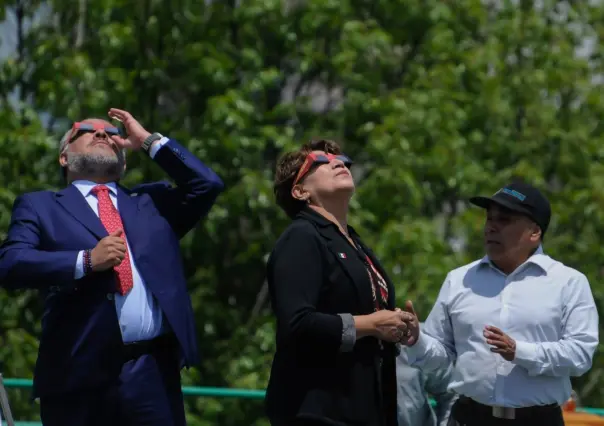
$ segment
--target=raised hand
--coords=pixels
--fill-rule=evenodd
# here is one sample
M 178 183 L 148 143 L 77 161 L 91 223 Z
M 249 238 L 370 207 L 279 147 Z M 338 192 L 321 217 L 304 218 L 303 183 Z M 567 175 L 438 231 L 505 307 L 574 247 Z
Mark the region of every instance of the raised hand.
M 111 136 L 112 140 L 122 149 L 136 150 L 140 149 L 144 141 L 151 133 L 144 129 L 142 126 L 129 112 L 115 108 L 111 108 L 108 113 L 109 117 L 118 120 L 122 123 L 127 133 L 127 138 L 125 139 L 118 135 Z

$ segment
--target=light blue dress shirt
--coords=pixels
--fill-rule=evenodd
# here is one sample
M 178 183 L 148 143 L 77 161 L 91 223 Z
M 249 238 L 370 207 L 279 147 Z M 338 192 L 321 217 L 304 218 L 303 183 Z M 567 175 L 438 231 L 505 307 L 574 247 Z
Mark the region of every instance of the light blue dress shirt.
M 402 347 L 396 362 L 397 385 L 398 389 L 397 398 L 398 426 L 447 426 L 452 407 L 457 398 L 456 394 L 448 390 L 454 366 L 450 365 L 430 372 L 423 372 L 417 367 L 409 365 L 406 347 Z M 437 405 L 432 409 L 429 399 L 431 395 Z
M 448 274 L 417 343 L 408 350 L 409 362 L 427 371 L 452 362 L 456 364 L 450 389 L 484 404 L 516 408 L 565 402 L 571 394 L 570 376 L 580 376 L 589 370 L 598 341 L 598 314 L 587 278 L 581 273 L 545 255 L 540 247 L 528 260 L 509 275 L 504 274 L 491 263 L 487 257 L 452 271 Z M 488 324 L 498 327 L 516 341 L 515 359 L 511 362 L 492 352 L 483 335 L 483 330 Z
M 157 301 L 147 289 L 144 281 L 134 261 L 134 257 L 131 251 L 131 245 L 127 243 L 133 278 L 133 288 L 125 295 L 114 293 L 115 306 L 122 335 L 123 342 L 127 343 L 153 339 L 164 332 L 163 315 Z M 93 211 L 98 217 L 98 199 L 91 191 L 97 184 L 93 182 L 84 180 L 77 180 L 72 183 L 82 194 Z M 83 251 L 80 251 L 77 258 L 75 270 L 75 279 L 81 279 L 84 275 Z M 149 151 L 150 158 L 154 158 L 160 148 L 168 142 L 168 138 L 164 137 L 152 145 Z M 112 182 L 105 185 L 109 188 L 110 197 L 115 207 L 119 211 L 117 196 L 117 184 Z M 129 237 L 126 232 L 126 239 Z

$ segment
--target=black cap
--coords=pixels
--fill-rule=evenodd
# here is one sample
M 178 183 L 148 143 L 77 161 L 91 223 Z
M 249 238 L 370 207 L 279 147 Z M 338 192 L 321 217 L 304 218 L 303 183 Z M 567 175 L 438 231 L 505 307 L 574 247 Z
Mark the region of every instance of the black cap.
M 500 189 L 491 197 L 478 196 L 470 198 L 470 203 L 483 208 L 488 208 L 491 203 L 495 203 L 509 210 L 523 214 L 527 216 L 540 226 L 542 235 L 544 235 L 549 225 L 551 216 L 551 209 L 550 204 L 546 197 L 536 188 L 526 183 L 512 183 Z

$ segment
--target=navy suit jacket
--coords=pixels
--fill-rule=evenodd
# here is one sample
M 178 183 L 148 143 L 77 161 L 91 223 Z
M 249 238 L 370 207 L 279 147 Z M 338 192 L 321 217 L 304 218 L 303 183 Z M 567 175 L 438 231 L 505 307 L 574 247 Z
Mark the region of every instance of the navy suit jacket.
M 32 288 L 41 290 L 45 298 L 39 353 L 34 376 L 34 397 L 65 393 L 104 385 L 117 378 L 123 364 L 121 356 L 122 340 L 113 298 L 116 287 L 113 269 L 88 275 L 78 280 L 73 279 L 79 250 L 92 249 L 108 233 L 76 186 L 70 185 L 59 192 L 44 191 L 29 193 L 18 197 L 15 201 L 7 238 L 0 247 L 0 285 L 9 289 Z M 188 294 L 178 241 L 208 212 L 223 188 L 223 183 L 215 173 L 175 140 L 169 140 L 155 155 L 154 160 L 176 183 L 176 187 L 164 182 L 140 185 L 131 190 L 118 186 L 118 207 L 136 264 L 148 288 L 157 300 L 181 347 L 181 363 L 188 366 L 198 363 L 198 352 L 192 305 Z

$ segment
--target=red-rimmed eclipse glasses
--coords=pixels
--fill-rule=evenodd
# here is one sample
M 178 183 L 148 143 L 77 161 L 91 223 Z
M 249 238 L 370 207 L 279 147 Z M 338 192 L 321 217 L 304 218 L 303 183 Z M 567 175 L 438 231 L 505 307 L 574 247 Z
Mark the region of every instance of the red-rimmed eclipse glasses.
M 99 123 L 93 123 L 75 122 L 72 127 L 69 143 L 73 142 L 76 139 L 84 133 L 92 133 L 98 130 L 104 130 L 107 135 L 114 136 L 120 136 L 120 129 L 116 127 L 112 126 L 107 126 L 103 124 Z
M 313 166 L 323 164 L 327 164 L 335 159 L 340 160 L 348 169 L 353 164 L 352 160 L 348 157 L 344 155 L 340 154 L 321 154 L 312 153 L 308 154 L 297 175 L 293 185 L 296 185 L 305 175 L 309 173 Z

